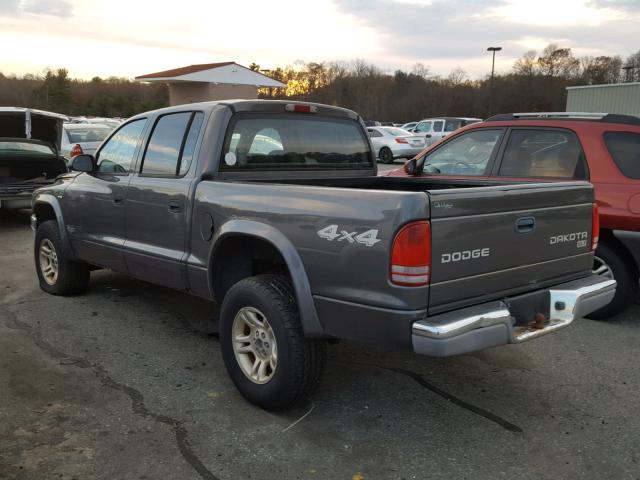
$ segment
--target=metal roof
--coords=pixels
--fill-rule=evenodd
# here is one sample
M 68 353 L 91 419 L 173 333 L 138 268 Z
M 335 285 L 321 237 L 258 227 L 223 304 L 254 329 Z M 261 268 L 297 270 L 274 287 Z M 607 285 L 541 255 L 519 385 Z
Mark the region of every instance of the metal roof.
M 234 62 L 222 62 L 216 63 L 192 65 L 134 77 L 137 81 L 170 83 L 191 82 L 219 84 L 248 85 L 259 87 L 268 87 L 285 88 L 285 84 Z
M 572 86 L 566 87 L 567 90 L 582 89 L 594 89 L 608 87 L 618 87 L 627 86 L 640 85 L 640 82 L 629 82 L 625 83 L 603 84 L 593 85 Z

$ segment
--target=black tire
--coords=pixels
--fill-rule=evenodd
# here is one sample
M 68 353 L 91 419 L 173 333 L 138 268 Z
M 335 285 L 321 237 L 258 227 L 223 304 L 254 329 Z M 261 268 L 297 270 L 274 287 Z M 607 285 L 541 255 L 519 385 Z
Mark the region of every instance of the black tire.
M 586 317 L 593 319 L 604 320 L 624 311 L 637 299 L 639 275 L 635 263 L 623 248 L 612 242 L 601 241 L 596 250 L 595 256 L 603 261 L 609 268 L 617 284 L 615 296 L 609 304 L 590 314 Z M 594 272 L 596 267 L 600 265 L 594 262 Z
M 326 342 L 322 340 L 306 338 L 303 333 L 296 300 L 290 283 L 285 276 L 278 275 L 261 275 L 244 279 L 235 284 L 226 295 L 222 305 L 220 317 L 220 340 L 222 355 L 229 375 L 240 392 L 252 403 L 267 410 L 281 410 L 289 408 L 309 397 L 319 384 L 326 361 Z M 247 307 L 257 309 L 268 321 L 274 335 L 277 348 L 277 364 L 268 383 L 257 384 L 246 375 L 236 357 L 233 344 L 233 323 L 239 311 Z
M 379 154 L 379 158 L 382 163 L 387 164 L 393 163 L 394 159 L 394 157 L 392 152 L 388 147 L 384 147 L 380 150 Z
M 83 293 L 87 289 L 90 277 L 90 270 L 87 264 L 71 260 L 66 255 L 59 232 L 56 220 L 48 220 L 39 225 L 36 232 L 34 244 L 34 255 L 35 265 L 39 281 L 40 287 L 45 292 L 56 295 L 73 295 Z M 55 256 L 57 265 L 57 276 L 48 280 L 46 278 L 40 258 L 41 248 L 44 243 L 52 250 Z

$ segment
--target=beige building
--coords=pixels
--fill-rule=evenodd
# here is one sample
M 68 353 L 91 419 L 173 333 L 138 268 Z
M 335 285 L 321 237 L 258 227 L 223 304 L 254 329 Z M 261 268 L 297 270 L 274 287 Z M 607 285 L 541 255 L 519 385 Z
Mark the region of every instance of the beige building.
M 204 101 L 232 99 L 255 99 L 258 95 L 258 87 L 285 88 L 286 85 L 265 75 L 249 69 L 234 62 L 217 63 L 194 65 L 138 76 L 136 80 L 144 82 L 157 82 L 167 84 L 169 89 L 169 102 L 171 106 Z
M 640 116 L 640 82 L 631 82 L 627 83 L 583 86 L 567 87 L 567 101 L 566 112 L 582 112 L 605 113 L 624 114 Z

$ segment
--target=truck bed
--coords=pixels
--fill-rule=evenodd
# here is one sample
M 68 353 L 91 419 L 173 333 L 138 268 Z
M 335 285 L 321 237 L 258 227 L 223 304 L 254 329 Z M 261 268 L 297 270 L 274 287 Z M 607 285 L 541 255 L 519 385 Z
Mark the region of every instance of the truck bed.
M 409 179 L 371 176 L 362 178 L 284 179 L 215 182 L 216 201 L 224 203 L 225 183 L 234 199 L 246 192 L 246 209 L 238 211 L 236 203 L 234 215 L 250 218 L 254 217 L 273 218 L 278 228 L 294 239 L 304 262 L 312 265 L 309 269 L 313 294 L 349 301 L 376 303 L 380 306 L 406 309 L 427 308 L 431 314 L 532 291 L 560 282 L 582 277 L 590 271 L 592 264 L 591 240 L 593 188 L 585 182 L 522 184 L 490 182 L 450 181 L 434 179 Z M 424 289 L 392 287 L 395 297 L 390 297 L 388 280 L 389 260 L 381 261 L 380 253 L 390 251 L 393 237 L 405 220 L 394 212 L 402 212 L 431 221 L 431 283 Z M 361 232 L 373 228 L 379 231 L 380 243 L 371 248 L 345 242 L 323 242 L 314 233 L 330 225 L 338 225 L 340 230 Z M 324 261 L 332 263 L 332 253 L 348 261 L 334 272 L 332 268 L 314 268 Z M 577 236 L 570 241 L 551 243 L 553 238 L 567 234 Z M 314 275 L 314 271 L 323 271 L 321 278 Z

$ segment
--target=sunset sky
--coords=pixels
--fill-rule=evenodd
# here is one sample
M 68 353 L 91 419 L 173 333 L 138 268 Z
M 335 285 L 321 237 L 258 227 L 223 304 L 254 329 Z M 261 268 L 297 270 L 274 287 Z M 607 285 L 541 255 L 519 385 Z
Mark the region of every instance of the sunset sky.
M 41 73 L 47 68 L 67 67 L 72 77 L 87 78 L 112 75 L 129 77 L 190 64 L 233 60 L 246 66 L 255 61 L 265 69 L 297 62 L 363 59 L 391 71 L 400 68 L 409 70 L 417 61 L 427 65 L 434 74 L 446 75 L 456 67 L 462 68 L 473 78 L 486 74 L 490 67 L 490 57 L 485 47 L 496 45 L 504 47 L 495 60 L 498 71 L 507 71 L 515 59 L 527 50 L 544 48 L 550 41 L 572 49 L 576 55 L 627 55 L 640 49 L 640 0 L 496 0 L 489 2 L 473 0 L 446 1 L 432 0 L 274 0 L 270 2 L 242 0 L 207 1 L 183 0 L 179 2 L 120 0 L 0 0 L 0 72 L 7 74 Z

